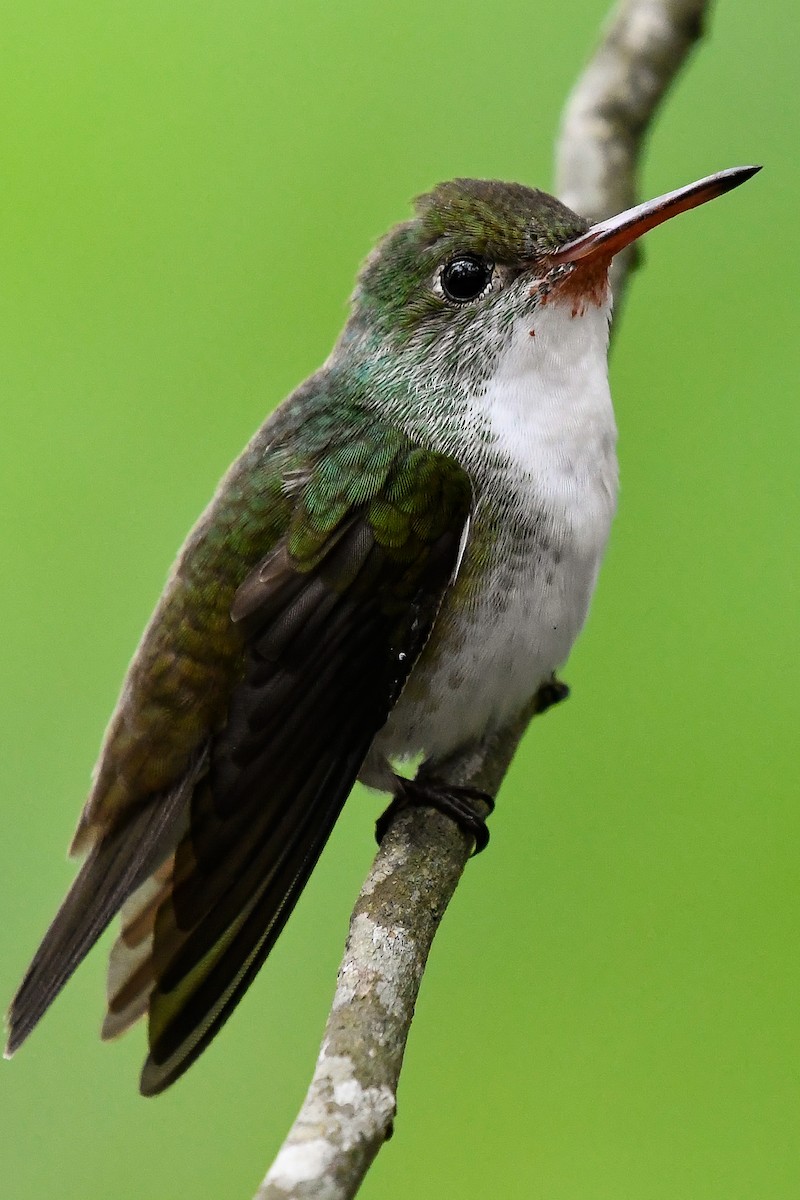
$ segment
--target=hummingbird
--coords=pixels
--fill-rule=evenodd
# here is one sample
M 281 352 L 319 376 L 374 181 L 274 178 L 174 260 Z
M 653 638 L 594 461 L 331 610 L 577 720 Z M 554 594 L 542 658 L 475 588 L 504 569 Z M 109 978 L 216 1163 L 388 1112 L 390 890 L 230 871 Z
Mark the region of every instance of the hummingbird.
M 144 1095 L 159 1093 L 190 1067 L 230 1015 L 278 938 L 357 779 L 394 797 L 378 833 L 400 806 L 440 808 L 469 833 L 475 853 L 489 840 L 483 812 L 494 800 L 458 784 L 451 765 L 462 757 L 479 764 L 492 740 L 536 698 L 540 711 L 568 693 L 557 677 L 585 620 L 617 501 L 616 428 L 608 382 L 609 268 L 614 255 L 656 225 L 739 186 L 760 168 L 730 168 L 593 225 L 541 190 L 492 180 L 454 179 L 416 200 L 413 218 L 395 226 L 369 255 L 359 274 L 345 327 L 325 364 L 275 409 L 228 471 L 183 545 L 125 677 L 70 849 L 84 860 L 10 1007 L 7 1055 L 25 1040 L 114 916 L 122 928 L 110 956 L 103 1038 L 113 1038 L 147 1015 L 149 1049 L 139 1084 Z M 412 779 L 396 773 L 411 759 L 422 764 Z

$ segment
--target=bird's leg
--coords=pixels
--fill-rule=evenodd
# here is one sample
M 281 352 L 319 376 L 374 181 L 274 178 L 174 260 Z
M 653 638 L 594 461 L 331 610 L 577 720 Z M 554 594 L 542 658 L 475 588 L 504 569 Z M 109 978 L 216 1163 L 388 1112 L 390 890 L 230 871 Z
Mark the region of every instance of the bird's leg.
M 458 826 L 473 837 L 475 842 L 473 856 L 485 849 L 489 841 L 489 831 L 485 821 L 495 808 L 494 798 L 486 792 L 472 787 L 446 783 L 435 774 L 427 774 L 424 765 L 414 780 L 397 777 L 395 794 L 391 803 L 376 823 L 376 840 L 380 843 L 395 816 L 409 807 L 432 807 L 452 818 Z M 529 709 L 530 716 L 538 715 L 566 699 L 570 693 L 569 686 L 553 676 L 540 686 Z M 476 802 L 489 810 L 484 817 L 476 807 Z M 454 763 L 448 763 L 448 775 Z
M 489 833 L 485 817 L 478 812 L 475 805 L 477 801 L 488 809 L 487 816 L 491 814 L 495 806 L 494 799 L 486 793 L 471 787 L 451 785 L 431 778 L 409 780 L 397 777 L 397 790 L 389 806 L 376 822 L 376 840 L 380 844 L 395 816 L 409 807 L 431 807 L 448 816 L 463 830 L 474 839 L 473 857 L 485 849 L 489 841 Z
M 534 698 L 533 715 L 538 715 L 569 697 L 570 690 L 567 684 L 559 680 L 554 675 L 541 685 Z

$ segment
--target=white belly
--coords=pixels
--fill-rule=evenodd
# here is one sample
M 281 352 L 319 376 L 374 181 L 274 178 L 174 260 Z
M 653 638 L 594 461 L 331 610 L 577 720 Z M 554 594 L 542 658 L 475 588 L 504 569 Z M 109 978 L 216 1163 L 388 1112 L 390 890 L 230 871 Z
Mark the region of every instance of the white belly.
M 478 742 L 510 721 L 552 673 L 563 665 L 585 620 L 614 512 L 617 492 L 616 433 L 606 371 L 607 310 L 596 308 L 574 320 L 562 306 L 538 315 L 535 339 L 530 339 L 530 322 L 519 330 L 479 399 L 474 418 L 465 423 L 458 442 L 447 447 L 471 472 L 480 498 L 459 579 L 440 611 L 433 640 L 420 658 L 388 722 L 374 742 L 370 762 L 423 755 L 442 760 L 462 746 Z M 494 516 L 496 527 L 487 561 L 476 564 L 486 520 Z M 480 583 L 467 589 L 468 600 L 462 588 L 466 579 Z

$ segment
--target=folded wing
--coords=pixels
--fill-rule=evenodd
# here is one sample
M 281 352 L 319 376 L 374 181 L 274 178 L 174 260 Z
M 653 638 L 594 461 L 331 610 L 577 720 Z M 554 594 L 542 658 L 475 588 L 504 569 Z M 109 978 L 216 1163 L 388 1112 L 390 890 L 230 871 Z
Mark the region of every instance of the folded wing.
M 148 1011 L 150 1052 L 140 1082 L 145 1095 L 161 1091 L 188 1068 L 229 1016 L 277 939 L 334 825 L 374 737 L 386 719 L 433 627 L 442 600 L 454 576 L 472 502 L 470 479 L 453 461 L 398 441 L 371 474 L 364 471 L 364 448 L 342 448 L 339 463 L 329 460 L 312 473 L 286 533 L 240 585 L 230 614 L 244 635 L 244 656 L 223 727 L 201 748 L 190 774 L 169 796 L 132 814 L 93 848 L 18 992 L 10 1013 L 10 1050 L 23 1041 L 115 912 L 122 910 L 122 931 L 111 957 L 105 1037 L 115 1036 Z M 330 487 L 330 479 L 353 463 L 358 454 L 359 474 L 345 487 Z

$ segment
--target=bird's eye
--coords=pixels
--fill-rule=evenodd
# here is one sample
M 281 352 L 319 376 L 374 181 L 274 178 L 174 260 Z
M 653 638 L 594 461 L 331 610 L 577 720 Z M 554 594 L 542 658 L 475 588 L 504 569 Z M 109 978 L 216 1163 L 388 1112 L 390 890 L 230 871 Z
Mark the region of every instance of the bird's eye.
M 442 268 L 438 281 L 444 296 L 452 302 L 461 304 L 478 300 L 491 289 L 494 271 L 492 265 L 482 258 L 474 255 L 466 255 L 453 259 Z

